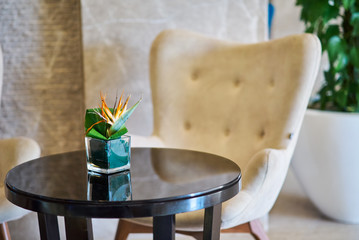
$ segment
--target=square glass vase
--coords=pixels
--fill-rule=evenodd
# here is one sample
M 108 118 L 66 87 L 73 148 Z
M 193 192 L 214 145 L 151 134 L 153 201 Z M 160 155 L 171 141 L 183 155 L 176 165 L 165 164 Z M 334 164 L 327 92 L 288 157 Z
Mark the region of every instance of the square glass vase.
M 88 137 L 85 137 L 85 141 L 87 160 L 87 166 L 88 170 L 99 173 L 110 174 L 123 171 L 130 169 L 131 147 L 131 136 L 124 135 L 117 139 L 105 140 Z

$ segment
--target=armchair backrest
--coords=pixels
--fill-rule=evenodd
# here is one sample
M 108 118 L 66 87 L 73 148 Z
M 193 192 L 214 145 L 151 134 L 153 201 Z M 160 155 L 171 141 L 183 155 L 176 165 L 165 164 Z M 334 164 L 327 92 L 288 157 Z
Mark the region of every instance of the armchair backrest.
M 320 41 L 313 35 L 307 34 L 296 35 L 276 40 L 255 44 L 240 44 L 211 38 L 183 30 L 168 30 L 163 32 L 157 37 L 152 46 L 150 58 L 150 73 L 154 110 L 154 134 L 158 135 L 164 141 L 167 146 L 193 149 L 212 153 L 228 157 L 243 167 L 255 153 L 265 148 L 288 149 L 295 144 L 314 81 L 318 69 L 321 53 Z

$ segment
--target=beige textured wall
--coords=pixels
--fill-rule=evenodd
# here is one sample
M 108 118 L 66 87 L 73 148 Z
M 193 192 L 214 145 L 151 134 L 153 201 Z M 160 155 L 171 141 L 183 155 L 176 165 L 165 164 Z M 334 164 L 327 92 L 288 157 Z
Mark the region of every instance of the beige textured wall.
M 304 23 L 300 21 L 300 8 L 295 5 L 296 0 L 271 0 L 275 7 L 275 15 L 273 19 L 272 25 L 272 38 L 278 38 L 286 36 L 293 34 L 304 33 L 305 29 Z
M 145 98 L 126 124 L 130 133 L 148 135 L 152 132 L 152 107 L 148 74 L 148 56 L 151 43 L 157 34 L 165 28 L 184 28 L 214 36 L 220 38 L 238 41 L 245 43 L 261 41 L 265 40 L 267 35 L 267 0 L 247 0 L 243 1 L 233 0 L 193 0 L 189 1 L 177 0 L 131 0 L 106 0 L 102 1 L 94 0 L 82 0 L 85 82 L 85 106 L 89 108 L 98 106 L 99 100 L 99 93 L 101 89 L 114 99 L 117 89 L 120 94 L 123 90 L 127 93 L 131 93 L 133 101 L 141 96 Z
M 83 116 L 84 112 L 83 101 L 83 79 L 81 25 L 80 4 L 79 0 L 53 0 L 49 1 L 41 0 L 0 0 L 0 43 L 3 49 L 4 59 L 4 74 L 0 114 L 0 138 L 4 138 L 21 135 L 31 137 L 40 143 L 43 155 L 73 150 L 81 148 L 83 140 Z
M 30 137 L 38 141 L 41 145 L 42 155 L 74 150 L 82 148 L 83 140 L 83 118 L 84 112 L 83 79 L 82 49 L 80 0 L 0 0 L 0 43 L 3 49 L 4 59 L 4 75 L 0 111 L 0 138 L 12 137 L 21 135 Z M 39 234 L 36 214 L 32 213 L 18 221 L 10 222 L 9 226 L 13 240 L 32 240 L 39 239 Z

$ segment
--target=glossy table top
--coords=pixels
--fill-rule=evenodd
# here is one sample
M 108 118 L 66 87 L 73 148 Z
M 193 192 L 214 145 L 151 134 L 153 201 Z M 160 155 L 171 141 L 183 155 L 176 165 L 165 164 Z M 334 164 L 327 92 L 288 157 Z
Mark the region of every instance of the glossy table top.
M 140 148 L 132 148 L 131 159 L 131 171 L 108 175 L 104 174 L 97 174 L 87 171 L 86 160 L 86 155 L 84 151 L 72 152 L 44 157 L 24 163 L 10 170 L 6 178 L 6 194 L 9 200 L 19 206 L 35 211 L 58 215 L 97 217 L 137 217 L 172 214 L 200 209 L 226 200 L 232 197 L 240 190 L 241 169 L 233 162 L 225 158 L 205 153 L 185 150 Z

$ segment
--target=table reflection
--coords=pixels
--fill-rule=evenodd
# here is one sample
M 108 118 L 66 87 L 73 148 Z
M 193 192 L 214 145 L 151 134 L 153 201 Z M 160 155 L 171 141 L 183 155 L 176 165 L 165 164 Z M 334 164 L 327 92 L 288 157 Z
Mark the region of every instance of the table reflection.
M 123 201 L 132 200 L 131 172 L 129 171 L 125 171 L 117 173 L 111 174 L 104 174 L 96 173 L 88 170 L 87 198 L 89 200 L 95 200 L 118 201 Z

